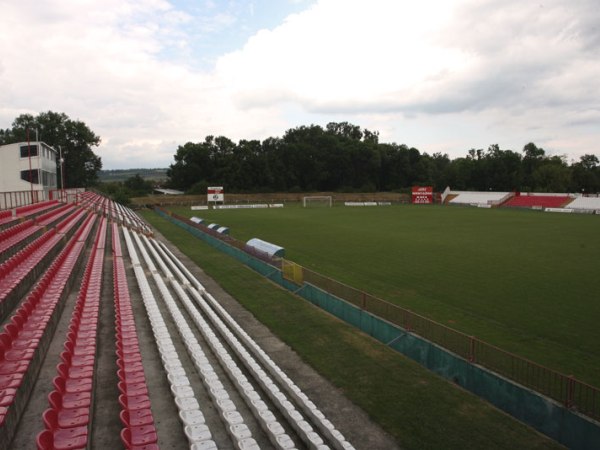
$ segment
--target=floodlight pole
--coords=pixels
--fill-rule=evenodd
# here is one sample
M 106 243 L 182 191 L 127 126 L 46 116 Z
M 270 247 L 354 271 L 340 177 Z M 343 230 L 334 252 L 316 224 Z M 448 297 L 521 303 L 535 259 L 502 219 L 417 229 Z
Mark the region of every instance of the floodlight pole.
M 28 147 L 29 172 L 30 191 L 31 195 L 31 201 L 32 205 L 34 203 L 33 194 L 32 172 L 31 157 L 31 150 L 30 141 L 29 128 L 27 127 L 26 131 Z
M 60 145 L 59 148 L 59 159 L 61 171 L 61 199 L 64 200 L 64 160 L 62 156 L 62 149 Z

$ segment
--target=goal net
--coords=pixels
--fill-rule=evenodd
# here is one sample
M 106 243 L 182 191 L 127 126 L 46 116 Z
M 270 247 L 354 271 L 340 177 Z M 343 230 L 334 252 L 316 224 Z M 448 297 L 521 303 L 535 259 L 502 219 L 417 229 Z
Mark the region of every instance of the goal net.
M 303 198 L 303 207 L 332 207 L 332 196 L 307 196 Z

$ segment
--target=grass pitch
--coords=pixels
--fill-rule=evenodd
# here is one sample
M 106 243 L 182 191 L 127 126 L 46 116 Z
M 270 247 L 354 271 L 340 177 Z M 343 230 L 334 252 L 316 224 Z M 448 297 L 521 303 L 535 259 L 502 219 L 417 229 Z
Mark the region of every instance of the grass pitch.
M 595 385 L 600 384 L 597 375 L 600 371 L 600 277 L 598 273 L 600 250 L 600 220 L 599 216 L 554 214 L 534 211 L 428 206 L 303 208 L 286 206 L 282 209 L 192 211 L 188 208 L 174 208 L 175 212 L 190 217 L 195 215 L 231 228 L 231 235 L 241 240 L 257 237 L 285 247 L 287 258 L 318 272 L 402 306 L 502 348 Z
M 299 354 L 307 362 L 340 389 L 387 431 L 396 438 L 401 447 L 407 449 L 531 449 L 558 449 L 563 447 L 492 407 L 484 401 L 431 373 L 414 362 L 352 327 L 329 315 L 285 290 L 276 288 L 271 282 L 234 259 L 214 249 L 173 224 L 149 211 L 143 213 L 144 217 L 168 239 L 177 246 L 263 323 Z

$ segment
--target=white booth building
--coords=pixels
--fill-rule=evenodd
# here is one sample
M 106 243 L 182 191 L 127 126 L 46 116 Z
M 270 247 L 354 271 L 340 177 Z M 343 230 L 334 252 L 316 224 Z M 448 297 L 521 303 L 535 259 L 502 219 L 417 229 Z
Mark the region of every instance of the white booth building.
M 42 189 L 47 190 L 57 189 L 57 166 L 58 156 L 57 151 L 43 142 L 22 142 L 0 146 L 0 192 L 21 191 L 31 190 L 31 186 L 30 181 L 34 185 L 33 188 L 37 190 Z
M 40 201 L 49 198 L 49 191 L 57 189 L 57 163 L 59 158 L 56 150 L 43 142 L 35 141 L 30 143 L 22 142 L 0 146 L 0 192 L 5 201 L 6 205 L 0 205 L 0 207 L 10 207 L 11 199 L 18 193 L 30 192 L 27 201 L 18 201 L 16 205 L 32 203 L 31 193 L 35 193 L 33 201 Z

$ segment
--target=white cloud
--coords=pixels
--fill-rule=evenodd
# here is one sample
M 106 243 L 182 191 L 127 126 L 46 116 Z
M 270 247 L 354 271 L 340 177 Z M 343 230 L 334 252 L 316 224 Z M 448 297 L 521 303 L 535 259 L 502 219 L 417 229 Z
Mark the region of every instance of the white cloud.
M 184 11 L 163 0 L 47 1 L 25 0 L 3 4 L 0 28 L 0 127 L 6 127 L 20 113 L 54 110 L 86 122 L 103 140 L 98 151 L 106 167 L 167 166 L 178 144 L 221 133 L 233 139 L 279 136 L 288 128 L 302 124 L 347 120 L 381 133 L 382 140 L 402 142 L 428 152 L 442 151 L 458 157 L 471 147 L 485 147 L 493 143 L 518 150 L 528 141 L 573 156 L 597 151 L 592 146 L 599 138 L 600 94 L 595 87 L 600 76 L 600 16 L 593 1 L 548 0 L 541 4 L 513 0 L 399 1 L 321 0 L 273 28 L 257 31 L 240 49 L 224 55 L 211 54 L 204 39 L 244 21 L 213 1 L 200 16 L 191 9 Z M 214 70 L 199 69 L 198 60 L 216 60 Z M 256 6 L 251 1 L 244 11 Z

